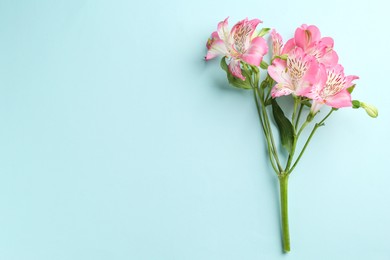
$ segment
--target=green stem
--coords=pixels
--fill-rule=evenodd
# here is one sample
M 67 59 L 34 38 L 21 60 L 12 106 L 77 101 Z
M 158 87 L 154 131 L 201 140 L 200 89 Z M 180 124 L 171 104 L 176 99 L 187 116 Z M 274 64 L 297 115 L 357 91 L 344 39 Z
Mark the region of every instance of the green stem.
M 285 172 L 288 172 L 289 168 L 290 167 L 294 156 L 297 143 L 298 139 L 296 132 L 297 130 L 295 126 L 295 122 L 297 114 L 297 110 L 299 102 L 299 98 L 294 96 L 294 107 L 292 117 L 293 133 L 293 142 L 291 152 L 290 150 L 285 169 Z
M 301 115 L 304 105 L 300 104 L 300 108 L 299 109 L 298 114 L 295 125 L 295 129 L 296 129 L 298 128 Z
M 332 108 L 328 114 L 318 123 L 316 123 L 313 129 L 303 147 L 298 157 L 290 170 L 288 170 L 288 173 L 291 173 L 294 169 L 298 163 L 306 149 L 312 137 L 318 128 L 322 126 L 327 118 L 336 110 Z M 307 120 L 304 125 L 302 127 L 298 134 L 299 137 L 299 135 L 303 129 L 309 122 Z
M 298 97 L 295 97 L 294 95 L 294 106 L 292 118 L 292 122 L 293 126 L 295 125 L 295 121 L 297 109 L 299 102 Z M 295 127 L 293 127 L 294 131 L 295 133 Z
M 267 149 L 269 157 L 269 159 L 273 168 L 276 173 L 278 172 L 278 170 L 274 161 L 275 160 L 273 157 L 272 153 L 272 149 L 271 145 L 267 131 L 265 127 L 264 121 L 261 114 L 261 110 L 260 105 L 258 101 L 259 97 L 258 89 L 255 86 L 254 91 L 254 96 L 257 109 L 259 118 L 264 134 L 266 138 L 268 149 Z
M 298 163 L 306 149 L 306 148 L 308 145 L 311 139 L 315 132 L 318 128 L 320 126 L 317 122 L 314 127 L 302 149 L 298 157 L 293 165 L 289 171 L 290 174 L 294 169 Z
M 289 172 L 289 169 L 292 163 L 292 162 L 295 152 L 298 139 L 297 135 L 295 133 L 293 137 L 293 142 L 291 151 L 288 157 L 287 164 L 286 162 L 285 172 Z
M 305 128 L 310 122 L 306 120 L 303 124 L 298 132 L 297 137 L 299 138 L 300 135 Z
M 276 173 L 278 173 L 283 170 L 282 169 L 278 156 L 274 139 L 270 125 L 264 99 L 264 91 L 262 96 L 260 92 L 259 93 L 259 88 L 257 83 L 255 82 L 251 82 L 251 84 L 254 90 L 256 104 L 258 111 L 259 116 L 262 122 L 263 129 L 265 136 L 267 140 L 268 149 L 273 156 L 272 158 L 270 155 L 270 159 L 271 163 L 274 164 L 273 159 L 276 163 L 276 164 L 275 168 L 274 166 L 273 167 Z M 275 169 L 277 165 L 278 170 Z M 261 104 L 258 103 L 259 99 Z M 259 72 L 255 72 L 256 75 Z M 258 78 L 258 75 L 254 76 Z
M 275 160 L 279 170 L 278 172 L 280 172 L 282 171 L 282 167 L 279 160 L 273 135 L 269 120 L 268 116 L 264 102 L 260 99 L 263 110 L 262 108 L 262 113 L 264 118 L 265 124 L 265 126 L 268 132 L 271 145 L 273 151 L 274 157 Z
M 289 233 L 288 212 L 288 179 L 289 175 L 287 174 L 280 174 L 279 177 L 280 191 L 281 213 L 282 231 L 283 251 L 285 252 L 289 252 L 290 250 L 290 237 Z

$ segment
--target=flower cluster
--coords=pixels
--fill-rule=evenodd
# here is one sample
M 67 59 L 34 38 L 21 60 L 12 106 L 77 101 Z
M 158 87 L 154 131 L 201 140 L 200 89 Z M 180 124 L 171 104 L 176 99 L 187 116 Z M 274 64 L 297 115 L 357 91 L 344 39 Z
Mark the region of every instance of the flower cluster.
M 283 45 L 281 36 L 274 30 L 270 33 L 273 41 L 273 48 L 277 52 L 273 54 L 275 58 L 271 66 L 268 67 L 268 73 L 277 83 L 272 91 L 272 96 L 277 97 L 291 94 L 309 98 L 313 101 L 311 111 L 315 113 L 325 104 L 333 108 L 352 107 L 351 93 L 347 90 L 354 85 L 353 80 L 358 79 L 358 76 L 345 76 L 343 66 L 338 63 L 338 56 L 333 48 L 334 42 L 332 38 L 328 37 L 321 38 L 320 30 L 314 25 L 303 25 L 296 29 L 294 37 L 286 42 L 284 46 Z M 286 60 L 281 59 L 276 56 L 287 55 Z
M 263 60 L 264 56 L 268 53 L 268 46 L 263 37 L 271 30 L 266 27 L 256 32 L 256 27 L 262 22 L 257 19 L 250 20 L 245 19 L 235 24 L 230 31 L 228 25 L 228 18 L 227 18 L 218 24 L 217 30 L 213 32 L 206 45 L 208 50 L 205 59 L 209 60 L 222 55 L 221 67 L 227 74 L 227 78 L 230 84 L 238 88 L 253 90 L 256 105 L 261 125 L 266 142 L 270 164 L 278 177 L 280 185 L 281 217 L 283 240 L 283 248 L 285 252 L 290 251 L 290 241 L 288 220 L 287 197 L 288 178 L 300 160 L 315 132 L 324 125 L 325 120 L 335 111 L 342 107 L 363 108 L 370 117 L 378 117 L 378 110 L 373 106 L 357 100 L 352 100 L 351 95 L 358 77 L 353 75 L 345 75 L 343 66 L 338 62 L 338 56 L 334 49 L 334 40 L 329 37 L 322 37 L 319 29 L 313 25 L 303 25 L 296 29 L 294 36 L 284 44 L 281 35 L 271 29 L 272 49 L 271 59 L 269 63 Z M 306 140 L 299 150 L 297 145 L 302 132 L 317 116 L 324 105 L 330 107 L 328 113 L 314 125 Z M 276 100 L 282 96 L 289 96 L 293 98 L 292 116 L 288 118 Z M 275 122 L 279 135 L 282 148 L 275 141 L 271 122 Z M 267 74 L 261 79 L 260 75 L 261 71 Z M 306 119 L 302 120 L 305 109 L 307 114 Z M 285 156 L 285 163 L 281 162 Z M 284 148 L 284 152 L 279 152 Z
M 338 63 L 338 56 L 334 49 L 334 40 L 330 37 L 321 37 L 320 31 L 316 26 L 305 24 L 295 30 L 294 38 L 289 39 L 284 45 L 281 35 L 273 29 L 270 34 L 272 39 L 272 63 L 268 68 L 269 76 L 277 83 L 273 86 L 271 94 L 273 98 L 292 94 L 298 97 L 303 97 L 312 100 L 311 111 L 315 115 L 324 104 L 334 108 L 353 107 L 351 95 L 357 76 L 352 75 L 346 76 L 342 65 Z M 268 46 L 263 37 L 269 29 L 256 32 L 256 27 L 262 22 L 258 19 L 248 20 L 247 18 L 234 25 L 230 31 L 228 27 L 228 18 L 218 24 L 217 31 L 213 32 L 206 45 L 208 50 L 205 60 L 210 60 L 221 54 L 227 58 L 229 73 L 236 78 L 245 81 L 246 77 L 242 74 L 242 68 L 244 64 L 259 66 L 268 51 Z M 376 117 L 377 113 L 372 113 L 372 105 L 367 109 L 362 105 L 369 115 Z

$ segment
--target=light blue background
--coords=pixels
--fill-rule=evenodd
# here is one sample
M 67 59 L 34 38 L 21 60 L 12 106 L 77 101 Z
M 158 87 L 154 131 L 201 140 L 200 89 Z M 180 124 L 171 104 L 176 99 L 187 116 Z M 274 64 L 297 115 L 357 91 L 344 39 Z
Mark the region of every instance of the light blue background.
M 390 234 L 389 109 L 389 16 L 386 1 L 257 1 L 130 1 L 2 1 L 0 8 L 0 259 L 11 260 L 186 259 L 191 260 L 266 259 L 390 259 Z M 201 59 L 205 54 L 205 42 L 220 20 L 230 15 L 231 24 L 246 17 L 263 19 L 265 27 L 277 27 L 285 39 L 292 36 L 295 28 L 303 23 L 316 24 L 325 36 L 332 36 L 346 73 L 360 75 L 354 98 L 376 104 L 380 111 L 379 118 L 372 120 L 361 110 L 346 109 L 338 112 L 319 130 L 304 157 L 290 180 L 290 226 L 293 252 L 283 256 L 281 249 L 277 182 L 268 163 L 251 92 L 237 90 L 228 86 L 218 60 L 206 63 Z

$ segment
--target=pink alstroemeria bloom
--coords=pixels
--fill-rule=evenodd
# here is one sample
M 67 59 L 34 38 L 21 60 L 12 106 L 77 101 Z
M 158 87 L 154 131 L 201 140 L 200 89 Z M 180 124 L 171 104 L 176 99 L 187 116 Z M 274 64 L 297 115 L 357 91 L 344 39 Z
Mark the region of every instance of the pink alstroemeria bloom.
M 338 62 L 338 57 L 337 53 L 333 50 L 334 42 L 331 37 L 325 37 L 321 38 L 321 34 L 319 30 L 316 26 L 303 24 L 302 26 L 296 29 L 294 37 L 286 42 L 284 50 L 283 49 L 284 53 L 287 53 L 294 49 L 294 48 L 299 47 L 303 49 L 305 53 L 314 56 L 318 62 L 330 67 L 335 66 Z
M 245 80 L 245 77 L 242 75 L 240 62 L 243 61 L 254 66 L 259 66 L 263 57 L 268 52 L 268 47 L 266 41 L 261 37 L 255 36 L 254 33 L 257 25 L 262 22 L 258 19 L 248 20 L 247 18 L 234 25 L 230 32 L 228 26 L 228 18 L 218 24 L 217 31 L 213 32 L 210 39 L 208 40 L 207 45 L 208 51 L 205 59 L 208 60 L 212 59 L 219 55 L 227 56 L 229 59 L 229 71 L 236 77 Z
M 348 107 L 352 106 L 351 95 L 348 90 L 348 88 L 355 84 L 352 81 L 360 77 L 354 75 L 346 76 L 344 74 L 344 69 L 342 65 L 338 64 L 332 68 L 326 68 L 322 63 L 318 74 L 320 79 L 318 80 L 316 85 L 312 89 L 310 93 L 305 95 L 313 100 L 311 111 L 315 114 L 325 104 L 331 107 L 335 108 Z
M 272 89 L 271 93 L 272 97 L 276 97 L 293 94 L 297 96 L 304 96 L 310 92 L 312 85 L 317 81 L 318 67 L 319 69 L 318 62 L 312 56 L 305 54 L 301 48 L 296 48 L 290 52 L 286 61 L 278 58 L 274 60 L 272 64 L 268 68 L 268 73 L 277 83 Z

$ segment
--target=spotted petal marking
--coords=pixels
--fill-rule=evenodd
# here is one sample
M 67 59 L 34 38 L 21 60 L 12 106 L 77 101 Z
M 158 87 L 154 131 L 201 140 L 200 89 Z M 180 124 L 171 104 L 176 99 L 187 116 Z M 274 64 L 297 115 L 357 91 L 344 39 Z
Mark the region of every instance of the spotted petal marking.
M 338 72 L 333 69 L 332 70 L 328 70 L 327 73 L 328 76 L 326 84 L 323 90 L 322 91 L 321 96 L 325 99 L 330 96 L 334 96 L 335 95 L 345 88 L 346 84 L 346 79 L 342 71 L 338 71 Z

